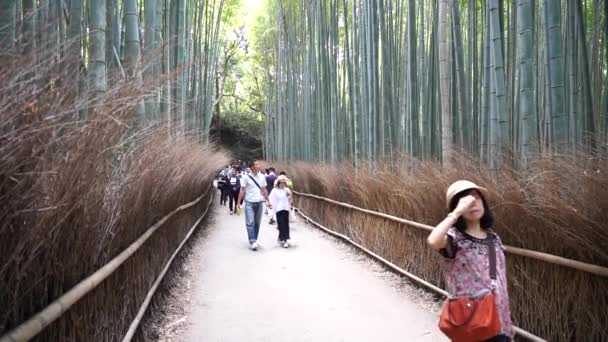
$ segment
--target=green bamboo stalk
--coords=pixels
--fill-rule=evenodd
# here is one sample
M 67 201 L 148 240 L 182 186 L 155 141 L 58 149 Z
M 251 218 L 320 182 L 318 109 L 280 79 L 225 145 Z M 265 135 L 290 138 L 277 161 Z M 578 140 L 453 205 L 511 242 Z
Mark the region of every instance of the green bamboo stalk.
M 168 77 L 172 69 L 171 58 L 172 52 L 171 45 L 174 41 L 171 24 L 171 0 L 165 0 L 163 8 L 163 35 L 164 39 L 163 44 L 162 69 L 163 75 L 166 79 L 163 84 L 161 98 L 160 109 L 162 121 L 167 123 L 169 131 L 173 131 L 172 122 L 172 94 L 171 81 L 169 77 Z
M 155 25 L 154 23 L 155 38 L 153 48 L 155 55 L 153 65 L 153 73 L 157 78 L 156 83 L 159 80 L 162 74 L 162 69 L 164 44 L 166 43 L 166 38 L 163 34 L 163 21 L 164 23 L 163 10 L 164 0 L 156 0 L 155 8 L 156 10 Z M 155 119 L 159 122 L 164 122 L 166 120 L 162 114 L 161 105 L 163 83 L 159 83 L 159 88 L 155 91 L 156 115 Z
M 176 113 L 176 119 L 178 120 L 178 124 L 183 127 L 186 123 L 186 119 L 185 115 L 186 107 L 185 99 L 186 95 L 185 91 L 186 87 L 185 71 L 186 65 L 186 26 L 185 22 L 186 10 L 186 0 L 176 0 L 176 13 L 175 11 L 176 23 L 175 38 L 177 42 L 175 46 L 175 66 L 177 70 L 177 78 L 175 91 Z
M 1 58 L 3 53 L 8 53 L 15 48 L 16 32 L 16 0 L 0 0 L 0 56 Z M 7 60 L 2 58 L 3 62 Z
M 102 95 L 106 92 L 107 85 L 106 72 L 105 45 L 105 35 L 106 23 L 105 18 L 106 4 L 106 0 L 90 0 L 89 7 L 89 38 L 88 61 L 89 87 L 95 97 Z M 73 33 L 77 31 L 70 31 Z
M 506 100 L 505 77 L 503 58 L 503 43 L 501 27 L 501 21 L 499 4 L 499 0 L 491 0 L 489 3 L 489 27 L 492 68 L 491 86 L 493 86 L 494 99 L 490 100 L 495 104 L 496 111 L 492 111 L 490 130 L 490 164 L 492 169 L 498 169 L 500 161 L 510 147 L 510 139 L 511 135 L 510 128 L 510 121 L 506 111 Z
M 578 45 L 574 38 L 576 27 L 574 14 L 577 12 L 572 8 L 573 2 L 568 0 L 567 5 L 564 38 L 564 46 L 567 52 L 564 56 L 564 60 L 565 72 L 568 76 L 568 80 L 565 84 L 566 102 L 568 107 L 569 129 L 569 134 L 572 140 L 572 147 L 576 148 L 580 144 L 582 135 L 580 121 L 581 121 L 576 113 L 579 102 L 578 99 L 577 75 L 578 67 L 575 67 L 576 64 Z
M 507 49 L 505 54 L 506 58 L 506 68 L 507 104 L 506 115 L 509 121 L 509 143 L 511 152 L 515 152 L 519 148 L 518 144 L 519 124 L 518 126 L 519 119 L 515 109 L 515 104 L 518 99 L 516 95 L 516 82 L 516 46 L 518 38 L 517 31 L 517 26 L 516 3 L 507 2 L 509 17 L 509 26 L 507 32 Z M 515 158 L 517 155 L 516 153 L 511 157 Z
M 428 110 L 430 118 L 428 127 L 429 143 L 430 141 L 429 153 L 430 157 L 435 160 L 441 160 L 442 154 L 441 146 L 442 142 L 441 130 L 442 126 L 441 121 L 442 117 L 440 108 L 441 108 L 440 84 L 439 65 L 439 58 L 438 54 L 439 46 L 438 24 L 439 20 L 438 4 L 436 1 L 431 11 L 432 15 L 432 31 L 430 37 L 429 71 L 427 91 L 430 96 L 428 96 Z
M 583 116 L 583 141 L 584 145 L 589 147 L 593 150 L 596 146 L 596 118 L 592 106 L 592 98 L 591 77 L 589 69 L 589 61 L 587 53 L 587 44 L 585 24 L 585 19 L 583 15 L 581 0 L 574 0 L 576 9 L 576 20 L 579 38 L 576 40 L 581 44 L 582 62 L 580 63 L 576 63 L 573 65 L 580 65 L 583 72 L 582 79 L 583 102 L 585 106 L 585 112 Z M 608 15 L 604 20 L 608 23 Z M 598 95 L 602 92 L 598 90 Z
M 454 101 L 457 105 L 458 110 L 455 115 L 457 118 L 458 127 L 454 130 L 457 132 L 458 141 L 463 147 L 468 148 L 469 144 L 468 138 L 470 130 L 466 114 L 468 110 L 467 98 L 468 98 L 467 86 L 465 76 L 463 50 L 464 48 L 461 29 L 460 10 L 458 2 L 453 2 L 451 6 L 452 19 L 453 49 L 455 57 L 454 73 L 456 82 L 451 85 L 455 90 L 456 97 Z
M 489 25 L 484 25 L 482 44 L 482 59 L 484 62 L 482 70 L 483 70 L 483 83 L 481 103 L 480 120 L 480 149 L 481 161 L 488 166 L 490 163 L 490 120 L 492 107 L 491 92 L 491 68 L 490 35 Z M 489 15 L 489 7 L 486 3 L 484 7 L 484 13 L 483 17 L 484 23 L 488 23 Z
M 24 53 L 29 53 L 33 52 L 36 47 L 36 0 L 23 0 L 23 31 L 22 36 L 23 42 L 22 44 Z
M 420 113 L 419 117 L 421 122 L 419 144 L 420 142 L 420 159 L 429 159 L 430 157 L 429 149 L 430 145 L 429 134 L 430 133 L 428 129 L 431 115 L 428 110 L 428 101 L 426 98 L 428 91 L 428 86 L 427 77 L 430 64 L 427 60 L 426 56 L 428 52 L 426 45 L 425 14 L 425 4 L 424 0 L 420 0 L 419 3 L 419 13 L 418 17 L 419 25 L 419 32 L 418 53 L 419 58 L 418 67 L 418 76 L 421 81 L 419 84 L 419 90 L 416 95 L 419 97 L 421 103 L 419 103 Z
M 536 83 L 534 69 L 534 31 L 533 8 L 532 0 L 519 0 L 517 4 L 517 15 L 518 33 L 519 37 L 517 46 L 519 51 L 519 89 L 520 87 L 519 115 L 521 119 L 521 153 L 524 167 L 531 160 L 539 156 L 540 151 L 539 130 L 536 110 L 535 95 L 535 89 Z
M 469 5 L 468 10 L 470 14 L 470 19 L 469 23 L 470 27 L 470 39 L 471 53 L 469 57 L 471 66 L 469 72 L 470 74 L 472 69 L 472 76 L 469 89 L 471 89 L 471 100 L 472 102 L 470 107 L 471 113 L 470 118 L 472 126 L 471 131 L 470 151 L 474 157 L 480 157 L 479 150 L 479 146 L 480 140 L 479 135 L 480 131 L 479 126 L 479 118 L 480 120 L 479 108 L 481 88 L 479 80 L 479 67 L 480 63 L 478 63 L 479 48 L 478 39 L 478 31 L 477 0 L 469 0 Z M 479 60 L 483 61 L 483 57 Z
M 549 88 L 548 105 L 549 112 L 551 113 L 552 126 L 552 137 L 555 151 L 559 153 L 566 151 L 569 143 L 569 127 L 568 117 L 564 105 L 564 80 L 563 55 L 561 25 L 561 5 L 559 1 L 544 0 L 545 29 L 546 35 L 546 60 L 548 73 L 547 74 Z
M 53 27 L 54 26 L 49 16 L 50 6 L 48 0 L 39 0 L 36 9 L 36 37 L 35 39 L 38 44 L 38 47 L 42 47 L 47 52 L 53 51 L 55 47 L 50 45 L 52 45 L 52 41 L 50 37 L 51 33 L 57 26 Z M 57 3 L 53 2 L 52 7 L 56 7 Z
M 70 13 L 69 37 L 70 41 L 70 48 L 68 53 L 73 57 L 71 58 L 76 58 L 76 62 L 75 66 L 77 69 L 80 62 L 81 52 L 82 43 L 81 45 L 82 36 L 82 7 L 81 0 L 71 0 Z M 90 11 L 92 8 L 93 2 L 91 4 Z
M 125 0 L 125 19 L 126 23 L 125 30 L 125 61 L 127 71 L 130 77 L 134 77 L 136 86 L 141 90 L 143 83 L 141 69 L 141 50 L 139 28 L 139 20 L 138 15 L 137 0 Z M 146 113 L 144 100 L 136 102 L 135 113 L 138 119 L 143 123 L 146 118 Z
M 441 131 L 441 140 L 442 160 L 445 165 L 449 165 L 449 161 L 453 150 L 452 125 L 452 114 L 450 92 L 450 85 L 449 58 L 448 30 L 449 26 L 448 19 L 449 18 L 448 11 L 448 0 L 439 0 L 439 27 L 438 31 L 439 41 L 439 67 L 440 81 L 441 115 L 442 128 Z
M 415 0 L 409 0 L 408 18 L 409 58 L 409 97 L 411 101 L 410 106 L 411 130 L 412 144 L 411 148 L 412 156 L 419 158 L 421 157 L 420 144 L 420 137 L 419 124 L 420 110 L 418 102 L 418 85 L 417 54 L 416 13 Z
M 158 0 L 145 0 L 144 5 L 144 15 L 145 19 L 144 32 L 144 60 L 148 65 L 145 66 L 144 79 L 147 85 L 153 84 L 157 79 L 158 76 L 155 69 L 157 57 L 158 55 L 156 51 L 157 19 L 157 8 Z M 145 105 L 145 111 L 148 118 L 154 120 L 157 116 L 158 107 L 157 98 L 153 92 L 151 95 L 146 96 Z
M 115 15 L 117 11 L 118 5 L 117 0 L 106 0 L 106 29 L 105 38 L 107 69 L 110 74 L 117 65 L 114 55 L 114 41 L 115 33 L 114 31 L 116 28 L 114 24 L 115 19 Z M 82 11 L 80 3 L 78 4 L 79 10 Z

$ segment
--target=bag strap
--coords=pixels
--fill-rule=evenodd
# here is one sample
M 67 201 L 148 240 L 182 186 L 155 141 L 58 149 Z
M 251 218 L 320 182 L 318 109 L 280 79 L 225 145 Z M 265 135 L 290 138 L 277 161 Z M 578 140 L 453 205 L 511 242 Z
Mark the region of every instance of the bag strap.
M 496 262 L 496 254 L 494 241 L 494 237 L 493 233 L 488 233 L 488 237 L 487 242 L 488 246 L 489 264 L 489 268 L 490 276 L 492 283 L 492 290 L 494 290 L 495 286 L 495 282 L 497 277 Z
M 262 191 L 262 190 L 260 186 L 253 177 L 252 178 L 250 174 L 248 174 L 248 177 L 253 181 L 260 191 L 261 193 Z

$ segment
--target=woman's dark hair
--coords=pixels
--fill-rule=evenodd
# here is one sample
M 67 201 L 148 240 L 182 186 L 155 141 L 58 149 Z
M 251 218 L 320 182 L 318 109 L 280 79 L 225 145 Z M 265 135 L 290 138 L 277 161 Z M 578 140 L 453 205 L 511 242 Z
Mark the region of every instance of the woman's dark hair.
M 492 210 L 488 206 L 485 198 L 483 194 L 479 193 L 481 197 L 484 209 L 484 214 L 480 220 L 480 227 L 485 230 L 489 229 L 493 226 L 494 222 L 494 214 Z M 452 199 L 450 203 L 449 208 L 450 212 L 455 209 L 460 199 L 468 195 L 472 192 L 477 190 L 471 189 L 473 190 L 463 191 L 455 195 Z M 459 231 L 464 232 L 466 229 L 466 223 L 465 219 L 461 216 L 454 225 Z

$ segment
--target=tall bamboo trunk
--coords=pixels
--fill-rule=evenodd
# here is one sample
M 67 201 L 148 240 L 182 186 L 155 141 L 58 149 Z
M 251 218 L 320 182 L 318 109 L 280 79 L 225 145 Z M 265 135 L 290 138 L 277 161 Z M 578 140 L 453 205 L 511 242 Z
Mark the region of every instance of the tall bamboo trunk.
M 409 0 L 409 7 L 408 11 L 409 17 L 408 21 L 409 43 L 409 82 L 410 80 L 409 89 L 410 97 L 411 101 L 410 106 L 411 130 L 412 144 L 411 148 L 413 157 L 419 157 L 422 155 L 420 149 L 420 139 L 419 116 L 420 110 L 418 102 L 418 83 L 417 56 L 416 21 L 416 13 L 415 0 Z
M 36 0 L 23 0 L 23 29 L 22 37 L 23 41 L 22 46 L 25 54 L 30 53 L 36 48 Z
M 569 143 L 569 123 L 567 114 L 564 104 L 564 80 L 563 57 L 561 22 L 561 2 L 553 0 L 545 0 L 544 5 L 545 26 L 546 38 L 545 42 L 548 85 L 548 96 L 547 100 L 549 113 L 551 113 L 552 141 L 555 151 L 559 153 L 567 151 Z
M 471 66 L 469 72 L 472 78 L 468 88 L 471 90 L 471 102 L 470 109 L 471 113 L 470 117 L 471 123 L 471 137 L 470 146 L 472 155 L 479 158 L 480 127 L 479 118 L 480 120 L 479 108 L 480 90 L 482 89 L 480 85 L 479 68 L 480 64 L 479 61 L 483 61 L 482 57 L 478 59 L 479 54 L 478 35 L 478 27 L 477 0 L 469 0 L 469 4 L 468 8 L 469 14 L 469 23 L 470 29 L 469 33 L 470 37 L 470 53 L 469 58 Z
M 185 25 L 186 7 L 186 0 L 175 0 L 177 3 L 175 15 L 176 15 L 176 31 L 175 29 L 177 43 L 175 47 L 175 57 L 177 72 L 177 79 L 175 95 L 176 107 L 176 117 L 180 125 L 184 128 L 186 124 L 185 120 L 186 110 L 186 85 L 185 73 L 186 71 L 186 29 Z
M 145 19 L 144 32 L 144 61 L 145 65 L 144 80 L 147 87 L 152 87 L 157 88 L 153 85 L 157 82 L 158 76 L 156 68 L 158 53 L 156 50 L 157 28 L 157 21 L 161 20 L 157 16 L 157 10 L 158 0 L 145 0 L 144 5 L 144 13 Z M 151 120 L 156 120 L 158 108 L 158 98 L 153 89 L 146 89 L 150 94 L 146 96 L 145 107 L 146 114 Z
M 492 169 L 498 169 L 502 158 L 506 156 L 506 152 L 510 152 L 510 123 L 506 109 L 506 96 L 503 46 L 501 18 L 501 9 L 499 6 L 499 0 L 490 0 L 488 5 L 489 9 L 490 56 L 492 68 L 492 74 L 490 80 L 493 97 L 491 100 L 491 106 L 494 105 L 495 110 L 491 110 L 490 127 L 490 164 Z
M 141 50 L 139 28 L 139 22 L 137 4 L 137 0 L 125 0 L 125 16 L 126 20 L 125 49 L 125 62 L 129 76 L 135 78 L 135 84 L 139 89 L 135 89 L 135 93 L 142 92 L 143 88 L 141 65 Z M 146 119 L 145 105 L 142 99 L 136 103 L 135 112 L 138 120 L 142 122 Z
M 8 53 L 15 48 L 16 30 L 16 0 L 0 0 L 0 55 L 1 63 L 5 63 L 6 60 L 3 55 L 4 53 Z
M 531 160 L 539 156 L 540 150 L 540 146 L 535 98 L 536 84 L 534 69 L 534 30 L 533 9 L 532 0 L 519 0 L 517 6 L 517 15 L 518 31 L 519 37 L 518 41 L 519 59 L 518 63 L 519 67 L 519 86 L 520 92 L 519 109 L 519 115 L 521 119 L 521 153 L 524 166 Z
M 99 96 L 105 93 L 107 88 L 106 69 L 105 41 L 106 19 L 105 11 L 106 11 L 106 0 L 90 0 L 89 7 L 89 38 L 88 63 L 89 87 L 94 96 Z
M 439 0 L 439 64 L 441 108 L 441 136 L 442 160 L 444 164 L 448 166 L 453 149 L 452 142 L 452 115 L 450 85 L 451 80 L 450 75 L 449 62 L 450 58 L 448 38 L 449 34 L 448 31 L 449 27 L 448 18 L 449 0 Z
M 582 79 L 582 85 L 584 109 L 584 113 L 581 119 L 584 123 L 582 127 L 583 141 L 584 145 L 594 150 L 596 146 L 596 121 L 597 119 L 594 113 L 592 105 L 593 104 L 592 97 L 591 79 L 589 61 L 587 51 L 587 43 L 585 23 L 585 18 L 582 9 L 582 0 L 572 0 L 576 9 L 575 20 L 577 25 L 578 39 L 574 39 L 581 44 L 581 49 L 582 58 L 581 62 L 574 64 L 580 66 L 583 72 Z M 608 15 L 604 19 L 608 26 Z M 605 115 L 608 117 L 608 110 Z M 575 86 L 575 84 L 571 84 L 570 86 Z M 608 34 L 606 38 L 608 41 Z M 608 47 L 608 44 L 604 44 Z M 597 89 L 599 94 L 599 89 Z

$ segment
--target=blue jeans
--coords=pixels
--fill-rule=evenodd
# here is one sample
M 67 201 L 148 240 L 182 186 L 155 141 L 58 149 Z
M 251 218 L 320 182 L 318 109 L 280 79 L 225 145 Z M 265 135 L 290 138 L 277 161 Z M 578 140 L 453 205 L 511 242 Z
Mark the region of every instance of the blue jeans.
M 258 238 L 260 226 L 263 210 L 263 202 L 251 202 L 245 201 L 245 215 L 246 225 L 248 237 L 250 243 L 256 242 Z

